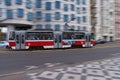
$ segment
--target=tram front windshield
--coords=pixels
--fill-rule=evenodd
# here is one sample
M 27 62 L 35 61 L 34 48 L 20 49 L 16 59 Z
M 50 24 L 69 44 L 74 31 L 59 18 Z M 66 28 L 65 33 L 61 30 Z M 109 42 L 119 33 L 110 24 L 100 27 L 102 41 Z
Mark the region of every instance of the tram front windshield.
M 85 33 L 79 32 L 77 33 L 75 33 L 75 39 L 84 39 L 85 35 Z
M 63 39 L 74 39 L 74 32 L 63 32 Z

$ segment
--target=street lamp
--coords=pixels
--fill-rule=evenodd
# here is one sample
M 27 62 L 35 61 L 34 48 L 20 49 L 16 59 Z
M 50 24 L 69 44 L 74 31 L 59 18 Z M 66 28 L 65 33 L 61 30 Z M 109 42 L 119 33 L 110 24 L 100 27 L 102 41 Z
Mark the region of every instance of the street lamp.
M 75 29 L 71 29 L 73 28 L 67 24 L 70 23 L 70 22 L 75 20 L 77 18 L 72 18 L 71 20 L 66 22 L 65 25 L 66 27 L 67 25 L 70 29 L 71 30 L 75 31 L 73 30 Z

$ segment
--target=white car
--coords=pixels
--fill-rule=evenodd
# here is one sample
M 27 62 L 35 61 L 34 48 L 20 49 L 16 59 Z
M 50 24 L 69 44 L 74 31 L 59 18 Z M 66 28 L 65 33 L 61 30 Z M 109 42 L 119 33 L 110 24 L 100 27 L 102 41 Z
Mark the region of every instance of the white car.
M 0 48 L 9 48 L 9 43 L 6 41 L 0 41 Z

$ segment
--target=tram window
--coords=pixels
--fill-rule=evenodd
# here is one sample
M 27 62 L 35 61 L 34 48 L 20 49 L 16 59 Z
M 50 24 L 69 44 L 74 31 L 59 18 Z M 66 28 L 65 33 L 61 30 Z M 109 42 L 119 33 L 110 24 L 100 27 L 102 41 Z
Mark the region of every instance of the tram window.
M 59 35 L 59 42 L 61 42 L 61 35 Z
M 52 40 L 53 38 L 53 33 L 51 32 L 41 32 L 40 35 L 40 39 L 43 40 Z
M 91 36 L 89 34 L 89 42 L 91 40 Z
M 20 36 L 16 35 L 16 42 L 19 43 L 19 37 Z
M 84 39 L 84 35 L 76 35 L 76 39 Z
M 83 33 L 76 33 L 75 38 L 76 39 L 84 39 L 84 35 L 86 34 Z
M 22 43 L 24 43 L 24 35 L 22 35 Z
M 53 33 L 51 32 L 28 32 L 27 35 L 27 40 L 52 40 L 53 38 Z
M 73 39 L 75 37 L 74 34 L 75 33 L 69 32 L 64 32 L 63 35 L 63 39 Z
M 94 33 L 91 33 L 91 39 L 94 39 Z
M 9 35 L 9 40 L 14 40 L 15 38 L 15 32 L 10 32 Z
M 27 35 L 27 40 L 39 40 L 40 39 L 39 36 L 40 38 L 40 33 L 38 32 L 30 32 L 26 33 Z

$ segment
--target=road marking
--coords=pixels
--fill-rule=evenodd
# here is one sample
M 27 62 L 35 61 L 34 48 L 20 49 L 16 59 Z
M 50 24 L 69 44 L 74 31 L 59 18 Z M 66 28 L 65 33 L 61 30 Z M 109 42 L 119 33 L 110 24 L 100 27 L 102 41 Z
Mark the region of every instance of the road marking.
M 62 64 L 60 63 L 45 63 L 44 65 L 47 67 L 52 67 Z
M 115 46 L 111 45 L 113 46 L 96 46 L 93 48 L 109 48 L 116 47 L 120 47 L 120 46 L 114 45 Z
M 17 72 L 5 74 L 0 75 L 0 77 L 7 76 L 20 74 L 25 73 L 25 71 L 19 71 L 21 72 Z
M 33 69 L 40 68 L 37 66 L 24 66 L 27 67 L 28 70 Z
M 120 53 L 115 53 L 113 54 L 111 55 L 113 56 L 120 56 Z
M 78 80 L 78 79 L 80 80 L 81 77 L 86 77 L 87 80 L 91 79 L 91 80 L 95 79 L 93 80 L 106 80 L 106 78 L 114 80 L 120 78 L 120 76 L 118 70 L 120 70 L 119 67 L 120 58 L 112 58 L 114 59 L 109 58 L 111 59 L 106 59 L 98 61 L 91 62 L 84 64 L 80 65 L 82 64 L 77 64 L 76 66 L 76 64 L 73 66 L 71 66 L 67 67 L 69 66 L 64 67 L 51 70 L 46 70 L 39 72 L 30 73 L 26 74 L 30 76 L 29 77 L 33 80 L 44 80 L 48 79 L 53 80 L 59 80 L 57 79 L 61 80 L 60 79 L 64 80 L 69 79 Z M 86 72 L 84 73 L 81 71 L 85 70 Z M 107 74 L 105 73 L 109 73 L 109 75 Z M 115 64 L 118 63 L 117 65 Z M 91 76 L 88 75 L 93 75 Z M 59 75 L 59 79 L 58 77 Z M 108 71 L 109 70 L 111 71 Z

